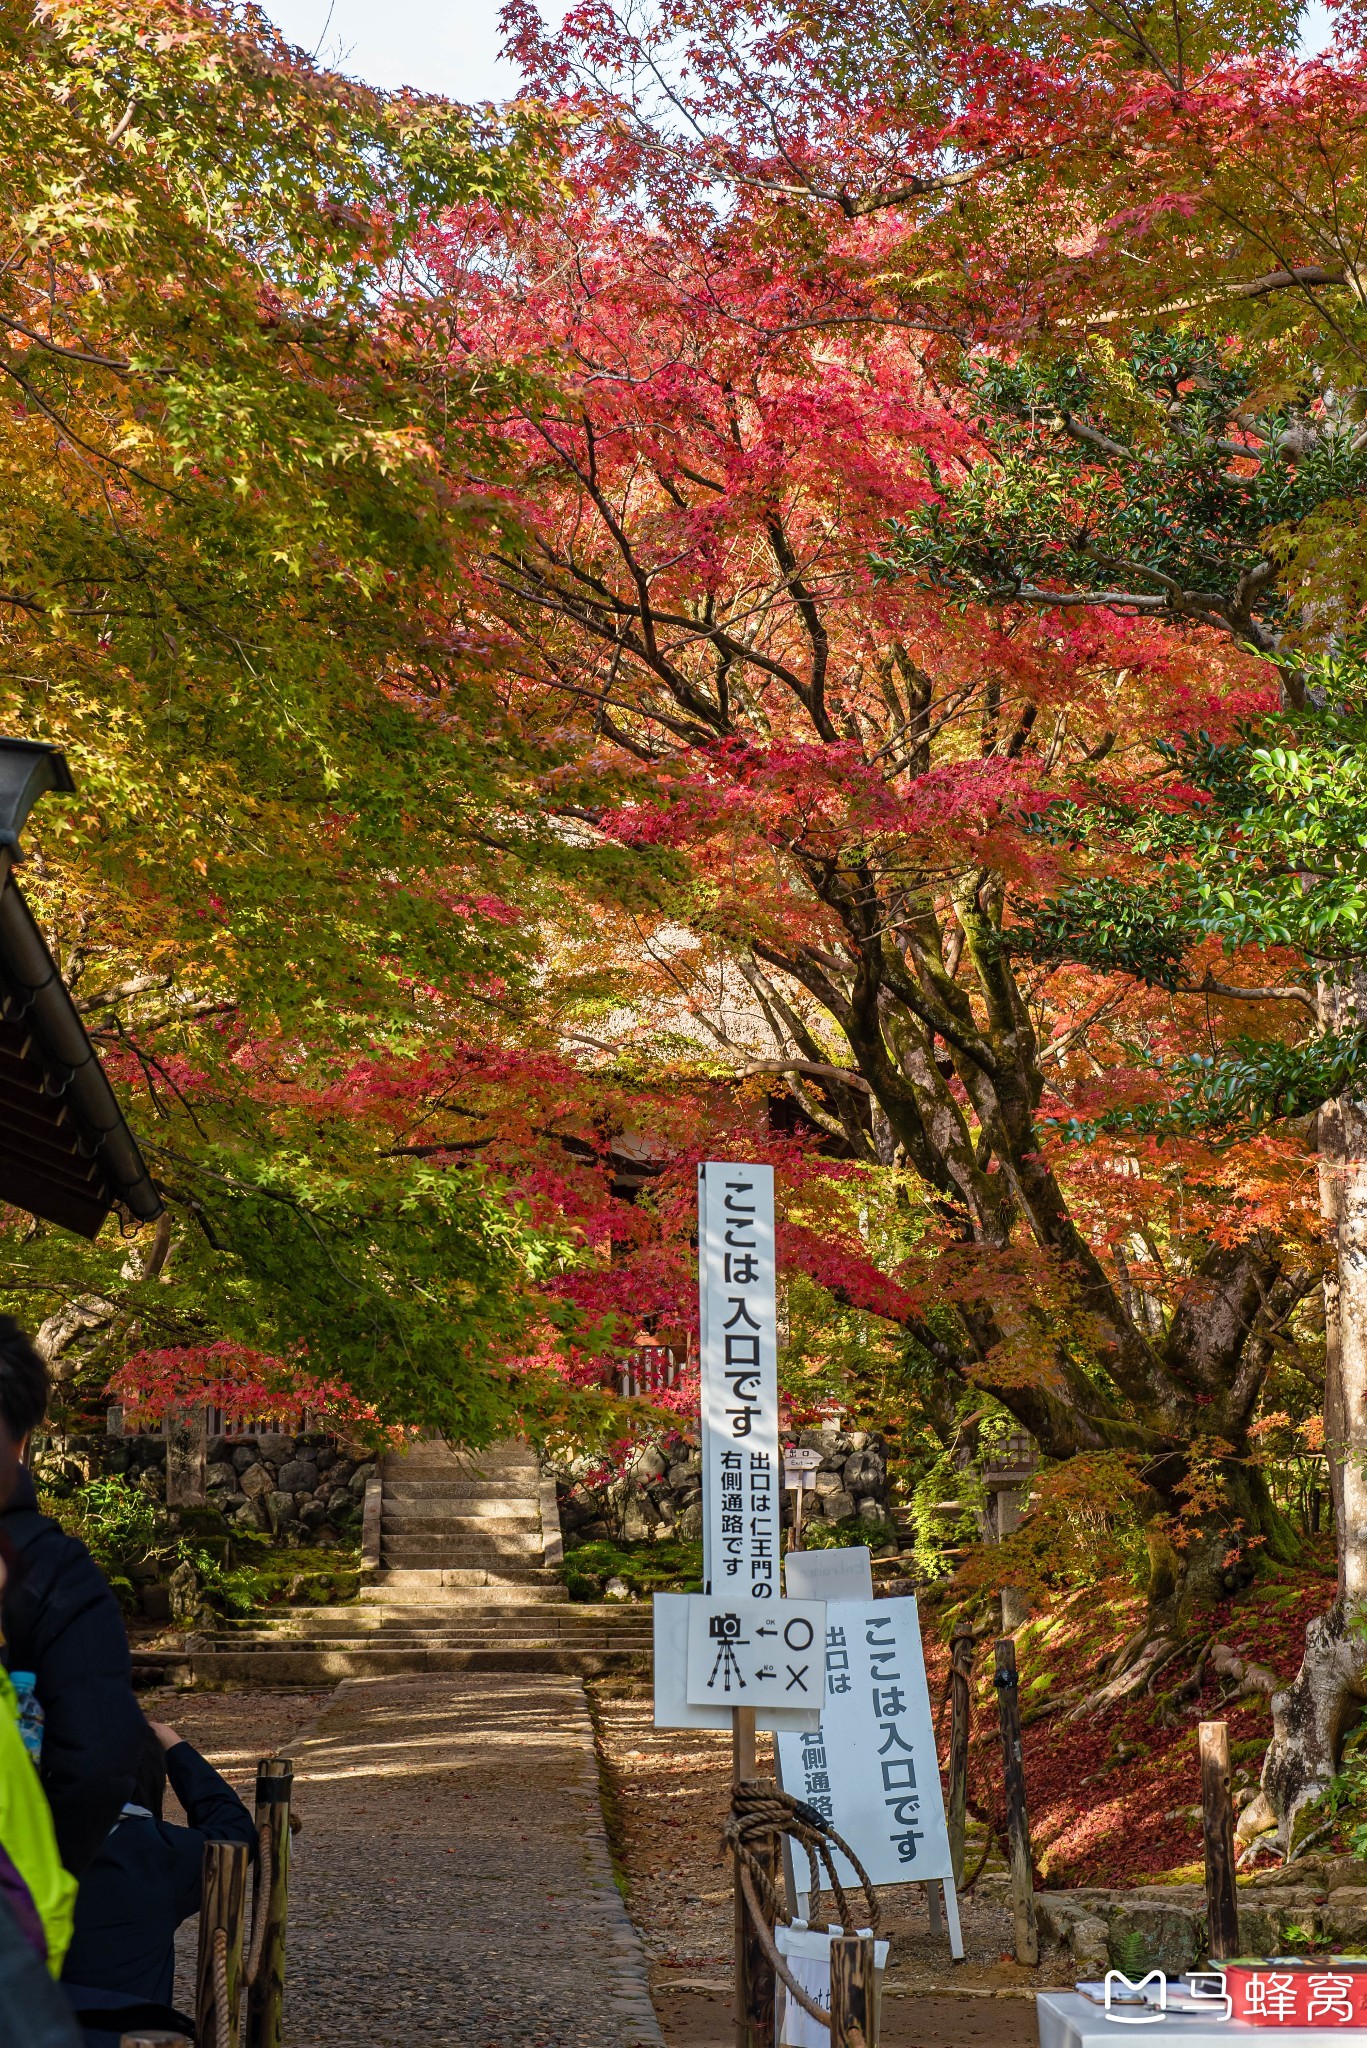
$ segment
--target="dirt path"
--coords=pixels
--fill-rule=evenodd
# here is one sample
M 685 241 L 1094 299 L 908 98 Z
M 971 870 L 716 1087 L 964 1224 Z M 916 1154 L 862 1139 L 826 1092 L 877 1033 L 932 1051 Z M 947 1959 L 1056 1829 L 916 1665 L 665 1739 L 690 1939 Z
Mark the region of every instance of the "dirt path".
M 625 1877 L 631 1914 L 642 1933 L 654 2001 L 669 2048 L 730 2048 L 731 1883 L 717 1846 L 729 1800 L 730 1736 L 722 1733 L 654 1730 L 649 1692 L 637 1681 L 601 1680 L 590 1684 L 614 1854 Z M 1036 2036 L 1032 1989 L 1058 1980 L 1054 1971 L 1027 1971 L 1012 1959 L 1013 1922 L 999 1881 L 988 1880 L 962 1909 L 965 1961 L 953 1965 L 945 1936 L 932 1935 L 924 1888 L 912 1885 L 883 1890 L 883 1932 L 892 1942 L 882 2036 L 885 2048 L 950 2048 L 991 2042 L 994 2048 L 1032 2048 Z M 760 1737 L 760 1770 L 768 1769 L 772 1750 Z
M 348 1680 L 293 1748 L 303 1819 L 292 1886 L 285 2032 L 294 2048 L 555 2048 L 659 2048 L 661 2038 L 646 1991 L 640 1946 L 615 1887 L 599 1808 L 590 1723 L 579 1681 L 539 1674 L 462 1676 Z
M 917 1999 L 888 1997 L 884 2001 L 880 2048 L 1036 2048 L 1037 2037 L 1033 1999 L 1017 1997 L 973 1999 L 967 1996 Z M 656 1994 L 667 2048 L 732 2048 L 733 2038 L 730 2000 L 728 1995 Z

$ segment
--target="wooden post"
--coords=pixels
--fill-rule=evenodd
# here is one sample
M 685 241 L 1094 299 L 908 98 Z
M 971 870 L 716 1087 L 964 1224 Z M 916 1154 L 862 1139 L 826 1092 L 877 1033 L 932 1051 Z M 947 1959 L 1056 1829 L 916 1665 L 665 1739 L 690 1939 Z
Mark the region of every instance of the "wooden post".
M 1213 1961 L 1227 1960 L 1239 1954 L 1238 1912 L 1235 1873 L 1236 1853 L 1227 1728 L 1224 1722 L 1201 1722 L 1199 1729 L 1204 1849 L 1208 1923 L 1208 1957 Z
M 197 1975 L 196 2040 L 209 2048 L 218 2040 L 214 1956 L 216 1931 L 223 1930 L 227 1937 L 226 1963 L 229 2041 L 237 2043 L 241 1984 L 243 1936 L 249 1855 L 246 1845 L 208 1842 L 204 1850 Z
M 971 1710 L 971 1686 L 974 1646 L 972 1627 L 962 1622 L 954 1629 L 951 1641 L 951 1727 L 950 1731 L 948 1831 L 954 1881 L 958 1887 L 964 1883 L 968 1762 Z
M 794 1517 L 791 1550 L 799 1552 L 803 1549 L 803 1524 L 804 1506 L 806 1487 L 800 1482 L 795 1492 L 794 1509 Z
M 266 1931 L 257 1976 L 249 1990 L 244 2048 L 282 2048 L 285 1947 L 290 1854 L 290 1804 L 293 1766 L 291 1760 L 280 1756 L 261 1759 L 258 1765 L 255 1812 L 259 1836 L 263 1822 L 269 1831 L 271 1872 Z
M 753 1929 L 742 1890 L 740 1861 L 736 1859 L 734 1870 L 735 1902 L 735 1989 L 734 2004 L 736 2048 L 770 2048 L 774 2032 L 775 1976 Z M 733 1707 L 733 1785 L 756 1778 L 756 1746 L 755 1709 Z M 771 1853 L 765 1862 L 770 1883 L 776 1883 L 779 1867 L 777 1853 Z
M 1034 1968 L 1038 1962 L 1038 1942 L 1029 1831 L 1024 1778 L 1015 1645 L 1008 1636 L 995 1642 L 995 1672 L 1004 1766 L 1011 1884 L 1017 1962 Z
M 870 1936 L 840 1937 L 831 1939 L 831 1976 L 830 2039 L 832 2048 L 877 2048 L 875 1942 Z

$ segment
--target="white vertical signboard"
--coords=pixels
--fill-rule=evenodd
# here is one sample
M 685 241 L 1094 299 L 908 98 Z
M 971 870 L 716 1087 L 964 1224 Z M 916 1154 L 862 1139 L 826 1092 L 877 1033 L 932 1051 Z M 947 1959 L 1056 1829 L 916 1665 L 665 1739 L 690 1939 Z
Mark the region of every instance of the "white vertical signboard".
M 962 1953 L 950 1853 L 916 1602 L 906 1597 L 882 1600 L 854 1598 L 828 1600 L 826 1610 L 825 1694 L 821 1728 L 813 1735 L 779 1734 L 777 1740 L 783 1788 L 816 1808 L 851 1845 L 875 1885 L 943 1880 L 953 1953 Z M 844 1883 L 854 1882 L 853 1871 L 839 1870 Z
M 699 1272 L 704 1534 L 704 1583 L 714 1596 L 742 1601 L 780 1598 L 780 1466 L 778 1425 L 776 1289 L 772 1168 L 763 1165 L 709 1162 L 699 1167 Z

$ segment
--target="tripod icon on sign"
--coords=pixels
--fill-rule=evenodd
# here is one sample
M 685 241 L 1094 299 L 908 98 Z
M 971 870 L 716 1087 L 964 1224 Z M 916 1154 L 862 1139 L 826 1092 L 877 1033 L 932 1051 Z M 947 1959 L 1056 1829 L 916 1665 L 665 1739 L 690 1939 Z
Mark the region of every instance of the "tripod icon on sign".
M 708 1690 L 713 1689 L 720 1674 L 723 1681 L 723 1691 L 729 1694 L 733 1675 L 738 1690 L 744 1690 L 746 1683 L 735 1653 L 735 1644 L 748 1641 L 740 1635 L 741 1616 L 729 1612 L 709 1617 L 709 1637 L 720 1644 L 708 1682 Z

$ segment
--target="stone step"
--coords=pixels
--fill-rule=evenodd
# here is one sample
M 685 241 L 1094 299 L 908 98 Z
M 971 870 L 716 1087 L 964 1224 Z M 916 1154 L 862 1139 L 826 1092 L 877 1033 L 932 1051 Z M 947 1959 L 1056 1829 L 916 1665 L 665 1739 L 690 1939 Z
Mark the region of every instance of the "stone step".
M 458 1584 L 442 1586 L 440 1573 L 434 1575 L 438 1585 L 413 1592 L 362 1589 L 358 1603 L 368 1609 L 377 1607 L 398 1615 L 412 1607 L 432 1604 L 434 1597 L 441 1602 L 446 1612 L 460 1615 L 487 1602 L 492 1592 L 497 1594 L 500 1608 L 538 1608 L 542 1606 L 568 1604 L 568 1594 L 563 1584 L 512 1583 L 500 1582 L 491 1586 L 486 1577 L 474 1585 Z
M 507 1535 L 404 1534 L 383 1531 L 381 1546 L 381 1562 L 387 1566 L 429 1568 L 463 1565 L 532 1563 L 542 1561 L 543 1547 L 540 1534 L 513 1532 Z
M 534 1480 L 540 1475 L 539 1461 L 525 1447 L 513 1452 L 456 1452 L 444 1447 L 419 1446 L 407 1452 L 392 1453 L 382 1461 L 385 1478 L 395 1478 L 423 1473 L 441 1476 L 499 1479 L 525 1474 Z
M 394 1503 L 386 1497 L 382 1502 L 382 1530 L 386 1535 L 430 1532 L 446 1536 L 472 1535 L 502 1541 L 514 1536 L 532 1537 L 538 1550 L 543 1546 L 540 1513 L 515 1510 L 513 1503 L 494 1503 L 493 1511 L 471 1512 L 472 1504 L 467 1502 L 429 1504 L 412 1500 Z
M 535 1465 L 500 1465 L 486 1471 L 454 1460 L 420 1461 L 406 1459 L 400 1462 L 386 1462 L 381 1476 L 386 1487 L 401 1483 L 464 1483 L 494 1488 L 519 1485 L 524 1493 L 535 1494 L 540 1487 L 540 1472 Z
M 432 1650 L 491 1650 L 511 1654 L 518 1650 L 611 1650 L 650 1656 L 653 1644 L 650 1635 L 628 1635 L 612 1631 L 584 1632 L 564 1637 L 551 1630 L 537 1635 L 467 1636 L 456 1630 L 444 1633 L 424 1633 L 411 1636 L 387 1635 L 382 1638 L 319 1636 L 232 1637 L 206 1645 L 218 1651 L 240 1650 L 254 1654 L 272 1650 L 284 1651 L 307 1649 L 321 1654 L 331 1650 L 416 1653 Z
M 470 1516 L 499 1516 L 505 1509 L 511 1513 L 539 1513 L 541 1506 L 537 1489 L 527 1489 L 519 1479 L 390 1479 L 384 1478 L 383 1493 L 386 1508 L 390 1501 L 451 1501 L 455 1506 L 463 1500 L 470 1504 L 462 1510 Z
M 652 1637 L 650 1629 L 631 1631 L 603 1627 L 562 1631 L 552 1626 L 556 1611 L 547 1609 L 539 1628 L 505 1628 L 492 1631 L 471 1630 L 455 1625 L 440 1629 L 388 1630 L 379 1635 L 355 1632 L 350 1636 L 310 1631 L 246 1634 L 212 1631 L 200 1646 L 217 1650 L 309 1647 L 320 1650 L 335 1647 L 371 1648 L 383 1650 L 415 1648 L 594 1648 L 651 1649 Z
M 505 1568 L 445 1566 L 426 1568 L 381 1568 L 369 1582 L 361 1587 L 359 1602 L 428 1599 L 439 1590 L 443 1595 L 463 1589 L 498 1587 L 510 1597 L 517 1591 L 528 1597 L 568 1601 L 568 1592 L 558 1572 L 546 1567 Z
M 221 1641 L 252 1637 L 297 1638 L 333 1637 L 375 1640 L 395 1634 L 410 1636 L 458 1632 L 471 1638 L 506 1634 L 531 1635 L 551 1631 L 567 1640 L 592 1633 L 651 1637 L 651 1617 L 647 1608 L 625 1604 L 601 1607 L 588 1604 L 513 1604 L 470 1601 L 456 1607 L 411 1603 L 388 1609 L 373 1603 L 314 1609 L 291 1609 L 278 1614 L 218 1623 L 213 1633 Z
M 546 1671 L 591 1676 L 650 1670 L 649 1650 L 543 1648 L 375 1649 L 365 1646 L 313 1648 L 236 1647 L 175 1652 L 138 1652 L 134 1658 L 135 1683 L 152 1684 L 171 1682 L 198 1685 L 241 1683 L 253 1686 L 313 1688 L 346 1677 L 384 1676 L 414 1673 Z

